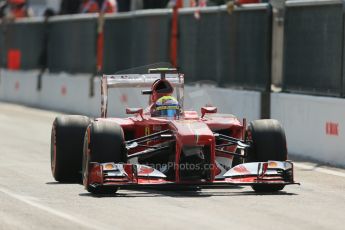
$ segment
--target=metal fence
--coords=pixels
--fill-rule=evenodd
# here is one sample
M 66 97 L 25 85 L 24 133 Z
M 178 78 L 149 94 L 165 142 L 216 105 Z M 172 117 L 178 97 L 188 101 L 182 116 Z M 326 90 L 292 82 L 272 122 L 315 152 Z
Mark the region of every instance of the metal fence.
M 270 26 L 271 22 L 271 12 L 268 4 L 254 4 L 236 9 L 230 14 L 225 7 L 211 7 L 200 11 L 199 18 L 195 14 L 195 9 L 187 9 L 181 10 L 180 17 L 179 64 L 182 70 L 187 75 L 186 81 L 212 81 L 222 86 L 225 85 L 236 87 L 259 90 L 263 90 L 267 89 L 270 81 L 270 58 L 271 48 L 270 44 L 271 36 Z
M 105 17 L 104 34 L 104 67 L 103 72 L 110 74 L 125 69 L 138 66 L 146 65 L 158 62 L 165 62 L 169 61 L 169 48 L 170 34 L 171 10 L 152 10 L 148 11 L 139 11 L 135 13 L 126 13 Z
M 288 92 L 307 93 L 322 95 L 327 95 L 340 96 L 342 92 L 342 82 L 343 76 L 342 72 L 343 64 L 344 31 L 343 24 L 343 5 L 342 1 L 320 1 L 316 2 L 306 1 L 292 1 L 286 3 L 285 24 L 285 35 L 283 85 L 283 89 Z
M 77 16 L 58 16 L 49 20 L 49 24 L 48 60 L 48 69 L 52 72 L 86 73 L 96 73 L 96 52 L 97 30 L 97 15 L 79 15 Z
M 222 53 L 220 61 L 222 62 L 221 68 L 221 84 L 230 85 L 250 89 L 268 90 L 270 88 L 271 52 L 271 7 L 267 4 L 261 4 L 255 5 L 253 4 L 239 9 L 230 15 L 223 9 L 221 13 L 222 18 L 221 29 L 224 33 L 220 35 L 222 39 L 221 46 Z
M 208 80 L 218 82 L 219 76 L 219 72 L 217 67 L 220 56 L 220 41 L 219 37 L 220 33 L 220 12 L 219 8 L 212 8 L 201 10 L 199 17 L 198 19 L 195 14 L 195 9 L 181 9 L 179 17 L 179 42 L 178 61 L 178 65 L 186 75 L 185 81 L 190 82 Z
M 42 19 L 28 19 L 30 20 L 25 20 L 14 23 L 2 24 L 1 27 L 0 44 L 1 42 L 1 66 L 5 68 L 14 69 L 22 69 L 24 70 L 41 68 L 44 64 L 45 34 L 45 24 Z
M 5 63 L 6 59 L 5 52 L 5 44 L 4 46 L 5 32 L 4 25 L 0 24 L 0 66 L 1 68 L 5 68 L 6 67 Z
M 160 10 L 156 12 L 152 10 L 151 12 L 146 12 L 142 11 L 135 14 L 133 21 L 132 34 L 132 41 L 133 43 L 131 55 L 132 55 L 132 66 L 139 66 L 146 65 L 152 63 L 169 61 L 170 20 L 171 14 L 170 10 Z
M 220 86 L 232 87 L 269 92 L 271 84 L 272 42 L 272 9 L 270 4 L 251 4 L 238 7 L 230 13 L 225 6 L 200 9 L 194 8 L 179 9 L 178 18 L 178 66 L 185 74 L 187 82 L 196 82 L 211 81 Z M 283 67 L 283 78 L 282 89 L 286 92 L 338 96 L 345 96 L 345 61 L 344 57 L 345 33 L 343 2 L 340 0 L 286 1 L 284 19 L 284 49 L 282 61 Z M 3 22 L 0 26 L 0 63 L 3 68 L 18 69 L 32 69 L 47 68 L 52 72 L 86 73 L 95 74 L 97 69 L 97 53 L 99 54 L 98 26 L 102 24 L 97 14 L 91 15 L 57 16 L 46 21 L 42 19 L 27 19 L 7 24 Z M 105 16 L 103 31 L 103 73 L 114 73 L 121 70 L 157 62 L 166 62 L 170 60 L 172 9 L 140 11 Z
M 107 17 L 105 21 L 104 28 L 104 62 L 103 69 L 105 73 L 115 73 L 116 71 L 131 68 L 132 64 L 131 62 L 132 32 L 132 14 L 124 14 L 116 17 Z

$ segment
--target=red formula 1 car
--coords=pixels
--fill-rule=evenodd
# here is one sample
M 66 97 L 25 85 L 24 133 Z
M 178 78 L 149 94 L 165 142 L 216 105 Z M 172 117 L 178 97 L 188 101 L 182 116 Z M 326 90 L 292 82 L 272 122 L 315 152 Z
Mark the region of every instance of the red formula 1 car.
M 177 73 L 176 69 L 161 69 L 150 69 L 148 74 L 132 74 L 104 75 L 101 82 L 102 88 L 101 117 L 93 120 L 83 116 L 61 116 L 56 118 L 53 124 L 51 139 L 51 167 L 54 178 L 60 182 L 76 182 L 82 180 L 88 192 L 105 194 L 117 192 L 118 188 L 131 188 L 172 186 L 184 186 L 203 187 L 231 185 L 248 185 L 258 192 L 267 191 L 272 192 L 282 190 L 285 185 L 294 184 L 293 164 L 287 160 L 287 152 L 285 134 L 279 122 L 275 120 L 259 120 L 253 121 L 246 127 L 245 119 L 241 123 L 234 115 L 217 114 L 217 107 L 201 107 L 201 116 L 195 111 L 183 111 L 183 91 L 184 79 L 182 74 Z M 133 115 L 127 118 L 107 118 L 108 100 L 108 89 L 122 87 L 151 87 L 151 90 L 143 90 L 142 94 L 149 95 L 149 104 L 147 108 L 127 108 L 125 113 Z

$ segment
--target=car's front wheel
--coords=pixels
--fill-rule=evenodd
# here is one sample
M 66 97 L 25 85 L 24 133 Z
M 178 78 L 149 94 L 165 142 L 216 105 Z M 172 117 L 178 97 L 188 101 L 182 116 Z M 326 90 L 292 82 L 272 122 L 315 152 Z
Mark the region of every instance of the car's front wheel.
M 248 126 L 247 135 L 248 139 L 252 141 L 252 146 L 249 148 L 247 162 L 266 162 L 270 160 L 283 161 L 287 160 L 287 153 L 286 138 L 284 130 L 280 123 L 276 120 L 272 119 L 265 119 L 261 120 L 252 121 Z M 282 190 L 284 187 L 284 185 L 276 184 L 278 185 L 273 184 L 269 185 L 265 184 L 252 185 L 252 188 L 257 192 L 274 192 Z
M 88 181 L 89 164 L 90 162 L 105 163 L 109 162 L 120 163 L 126 163 L 127 159 L 127 155 L 125 147 L 125 141 L 123 131 L 121 126 L 116 123 L 107 121 L 95 121 L 89 125 L 85 134 L 84 143 L 83 166 L 83 181 L 84 185 L 88 192 L 96 194 L 108 194 L 115 193 L 118 189 L 115 187 L 104 187 L 106 186 L 95 187 L 91 186 Z

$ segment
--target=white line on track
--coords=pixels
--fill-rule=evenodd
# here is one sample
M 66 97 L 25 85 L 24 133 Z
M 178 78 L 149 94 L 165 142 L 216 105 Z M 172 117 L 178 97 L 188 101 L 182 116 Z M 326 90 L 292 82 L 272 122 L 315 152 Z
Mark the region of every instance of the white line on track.
M 322 173 L 336 176 L 343 177 L 345 178 L 345 172 L 338 171 L 336 170 L 328 169 L 316 166 L 316 165 L 307 164 L 301 163 L 296 163 L 295 161 L 294 166 L 301 169 L 314 171 Z
M 33 201 L 29 199 L 24 196 L 13 193 L 13 192 L 3 188 L 0 188 L 0 192 L 1 192 L 15 199 L 25 203 L 28 205 L 49 213 L 56 216 L 74 223 L 88 229 L 104 230 L 106 228 L 103 226 L 97 225 L 93 223 L 86 222 L 86 220 L 82 220 L 78 219 L 77 218 L 70 215 L 56 210 Z M 113 226 L 112 225 L 111 229 L 118 229 Z

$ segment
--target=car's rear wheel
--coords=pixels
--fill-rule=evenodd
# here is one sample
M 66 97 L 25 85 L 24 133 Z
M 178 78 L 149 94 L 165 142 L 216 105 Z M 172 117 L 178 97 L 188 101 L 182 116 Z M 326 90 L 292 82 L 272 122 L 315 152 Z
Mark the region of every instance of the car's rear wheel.
M 265 162 L 270 160 L 283 161 L 287 160 L 287 155 L 286 138 L 284 130 L 280 123 L 276 120 L 272 119 L 265 119 L 263 120 L 259 120 L 253 121 L 249 124 L 247 132 L 247 136 L 249 140 L 252 140 L 252 146 L 249 148 L 247 162 Z M 260 185 L 253 185 L 252 188 L 257 192 L 274 192 L 282 190 L 285 186 L 280 184 L 274 185 L 269 185 L 264 184 Z
M 81 182 L 82 157 L 83 155 L 83 140 L 86 129 L 90 122 L 90 120 L 88 117 L 76 115 L 68 115 L 66 116 L 59 116 L 54 120 L 51 135 L 51 169 L 53 176 L 56 181 L 63 182 Z
M 114 193 L 119 189 L 116 187 L 108 187 L 104 186 L 96 187 L 91 186 L 88 181 L 88 168 L 90 162 L 107 163 L 105 162 L 124 163 L 127 161 L 127 155 L 125 147 L 124 136 L 121 126 L 116 123 L 108 121 L 96 121 L 89 125 L 85 134 L 84 143 L 83 166 L 83 179 L 84 185 L 88 192 L 96 194 L 109 194 Z

